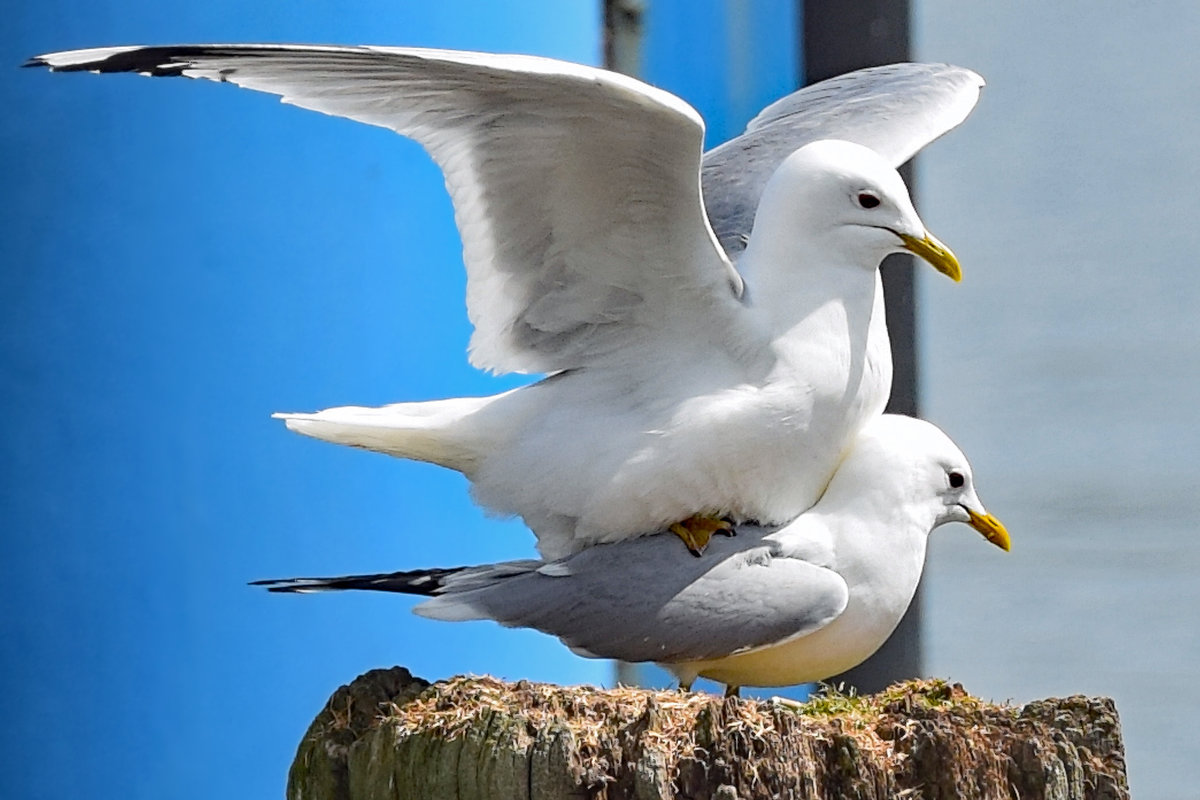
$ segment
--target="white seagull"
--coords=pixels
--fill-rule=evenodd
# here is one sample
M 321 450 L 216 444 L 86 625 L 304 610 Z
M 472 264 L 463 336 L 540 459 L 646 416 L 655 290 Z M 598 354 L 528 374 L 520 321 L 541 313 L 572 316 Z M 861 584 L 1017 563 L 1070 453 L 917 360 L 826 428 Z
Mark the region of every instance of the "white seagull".
M 930 423 L 898 415 L 881 415 L 863 429 L 817 505 L 780 529 L 740 528 L 736 539 L 715 539 L 703 560 L 670 558 L 673 539 L 659 535 L 590 548 L 556 563 L 528 560 L 454 569 L 434 569 L 385 574 L 257 582 L 273 591 L 298 592 L 351 589 L 388 591 L 430 596 L 413 610 L 421 616 L 449 621 L 490 619 L 509 627 L 528 627 L 556 636 L 580 655 L 636 662 L 655 661 L 674 673 L 686 689 L 699 675 L 725 684 L 733 695 L 739 686 L 782 686 L 825 679 L 860 664 L 885 642 L 905 613 L 921 578 L 929 532 L 946 522 L 966 522 L 1005 551 L 1011 546 L 1007 530 L 979 502 L 968 460 L 945 434 Z
M 475 500 L 495 513 L 521 516 L 537 536 L 540 555 L 555 560 L 587 547 L 672 528 L 698 555 L 712 532 L 746 521 L 780 525 L 815 503 L 859 429 L 882 412 L 890 391 L 891 365 L 877 266 L 888 253 L 911 250 L 957 281 L 961 274 L 955 257 L 926 230 L 895 167 L 967 116 L 983 82 L 974 72 L 947 66 L 903 64 L 852 73 L 792 94 L 761 112 L 742 136 L 702 157 L 703 121 L 682 99 L 631 78 L 601 69 L 537 57 L 409 48 L 270 45 L 198 45 L 102 48 L 46 54 L 29 62 L 59 71 L 124 72 L 209 79 L 276 94 L 287 103 L 391 129 L 421 143 L 443 170 L 463 242 L 473 365 L 494 372 L 548 373 L 539 383 L 497 395 L 277 415 L 294 431 L 321 439 L 443 465 L 469 477 Z

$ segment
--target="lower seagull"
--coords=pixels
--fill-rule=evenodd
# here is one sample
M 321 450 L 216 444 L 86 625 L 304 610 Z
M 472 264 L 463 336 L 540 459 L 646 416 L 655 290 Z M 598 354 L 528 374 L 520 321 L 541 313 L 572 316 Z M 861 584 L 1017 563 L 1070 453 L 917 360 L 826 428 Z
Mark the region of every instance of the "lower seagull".
M 742 686 L 778 687 L 825 679 L 858 665 L 877 650 L 897 626 L 913 598 L 923 570 L 928 536 L 934 528 L 949 522 L 966 522 L 999 548 L 1010 549 L 1008 531 L 980 503 L 966 456 L 943 432 L 931 423 L 898 415 L 882 415 L 862 430 L 817 505 L 788 524 L 772 528 L 739 526 L 737 538 L 714 540 L 705 559 L 677 558 L 673 536 L 656 535 L 594 546 L 558 561 L 520 560 L 479 566 L 325 578 L 256 581 L 274 592 L 309 592 L 350 589 L 375 590 L 429 596 L 413 610 L 421 616 L 446 621 L 493 620 L 505 626 L 532 628 L 555 636 L 581 656 L 657 663 L 675 674 L 685 690 L 700 676 L 725 684 L 731 696 Z

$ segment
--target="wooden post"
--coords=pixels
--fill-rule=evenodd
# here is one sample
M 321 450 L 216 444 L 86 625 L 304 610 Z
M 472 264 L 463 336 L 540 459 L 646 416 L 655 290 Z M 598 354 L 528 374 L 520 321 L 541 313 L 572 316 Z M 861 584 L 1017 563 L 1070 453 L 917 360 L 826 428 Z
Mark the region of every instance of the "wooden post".
M 939 681 L 909 682 L 870 697 L 822 696 L 807 704 L 717 698 L 708 694 L 634 689 L 601 690 L 466 676 L 431 685 L 397 667 L 372 671 L 336 691 L 305 734 L 288 777 L 289 800 L 447 800 L 601 798 L 605 800 L 737 800 L 925 797 L 961 800 L 1052 798 L 1059 800 L 1128 800 L 1128 789 L 1119 721 L 1111 699 L 1079 697 L 1031 702 L 1023 707 L 997 706 L 966 695 L 962 687 Z

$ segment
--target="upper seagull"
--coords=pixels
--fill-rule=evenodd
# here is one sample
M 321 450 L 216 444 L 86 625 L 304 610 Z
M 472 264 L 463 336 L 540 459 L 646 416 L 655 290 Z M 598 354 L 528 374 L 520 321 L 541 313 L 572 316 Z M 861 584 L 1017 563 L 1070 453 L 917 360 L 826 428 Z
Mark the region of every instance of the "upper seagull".
M 443 170 L 463 242 L 473 365 L 497 372 L 551 373 L 545 380 L 498 395 L 282 415 L 290 429 L 318 438 L 447 466 L 468 476 L 476 501 L 496 512 L 521 516 L 535 533 L 542 557 L 557 559 L 596 544 L 672 527 L 696 553 L 725 522 L 786 523 L 816 502 L 859 429 L 881 414 L 889 393 L 892 367 L 877 266 L 891 252 L 911 250 L 957 281 L 958 261 L 922 224 L 895 167 L 966 117 L 983 81 L 971 71 L 945 66 L 902 64 L 851 73 L 790 95 L 765 109 L 740 137 L 703 156 L 703 122 L 695 110 L 675 96 L 618 73 L 539 57 L 406 48 L 267 45 L 197 45 L 103 48 L 44 54 L 29 62 L 61 71 L 127 72 L 208 79 L 277 94 L 287 103 L 392 129 L 421 143 Z

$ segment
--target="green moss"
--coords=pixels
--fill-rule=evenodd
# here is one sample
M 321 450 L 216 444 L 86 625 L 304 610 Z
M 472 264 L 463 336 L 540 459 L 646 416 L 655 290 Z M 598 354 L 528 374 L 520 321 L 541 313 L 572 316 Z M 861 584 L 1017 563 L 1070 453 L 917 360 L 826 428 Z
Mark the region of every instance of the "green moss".
M 944 680 L 932 679 L 928 680 L 916 680 L 894 684 L 881 692 L 873 695 L 860 695 L 851 687 L 848 691 L 843 684 L 836 685 L 820 684 L 817 692 L 806 702 L 786 706 L 799 715 L 811 717 L 876 717 L 882 713 L 916 708 L 927 709 L 939 709 L 953 707 L 975 710 L 988 704 L 967 694 L 959 684 L 951 684 Z
M 859 695 L 852 687 L 847 691 L 844 684 L 834 685 L 821 683 L 816 692 L 805 702 L 792 707 L 795 712 L 804 716 L 821 717 L 873 711 L 872 697 Z

